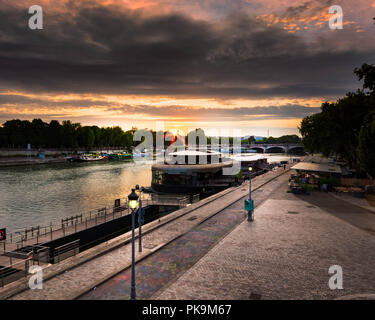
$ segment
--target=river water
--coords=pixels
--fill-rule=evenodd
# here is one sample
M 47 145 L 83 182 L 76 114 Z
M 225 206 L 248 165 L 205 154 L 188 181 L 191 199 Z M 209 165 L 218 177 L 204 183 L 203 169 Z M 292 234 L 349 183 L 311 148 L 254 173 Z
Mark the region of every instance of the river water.
M 48 226 L 51 221 L 55 226 L 60 223 L 62 218 L 86 212 L 107 206 L 113 206 L 114 200 L 120 198 L 122 203 L 136 184 L 143 186 L 151 186 L 151 169 L 152 161 L 137 160 L 126 162 L 122 161 L 87 163 L 72 163 L 49 165 L 36 165 L 32 166 L 0 168 L 0 228 L 6 227 L 8 233 L 31 226 Z M 286 160 L 290 159 L 290 156 L 275 154 L 248 154 L 247 157 L 255 159 L 265 157 L 271 162 Z

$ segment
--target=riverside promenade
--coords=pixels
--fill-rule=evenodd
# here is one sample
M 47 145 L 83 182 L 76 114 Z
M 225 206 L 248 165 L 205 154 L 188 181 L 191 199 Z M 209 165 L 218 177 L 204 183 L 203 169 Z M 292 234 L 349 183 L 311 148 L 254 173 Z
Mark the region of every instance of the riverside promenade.
M 12 283 L 0 291 L 0 299 L 74 299 L 89 291 L 103 282 L 128 269 L 131 262 L 131 231 L 123 235 L 88 250 L 55 265 L 51 265 L 44 269 L 44 281 L 42 290 L 28 290 L 27 279 L 21 280 L 17 283 Z M 233 223 L 227 225 L 216 235 L 214 241 L 203 250 L 198 250 L 191 261 L 191 264 L 186 264 L 184 268 L 189 268 L 201 257 L 221 238 L 235 226 L 246 218 L 243 206 L 243 199 L 248 196 L 248 182 L 238 187 L 233 187 L 170 214 L 143 227 L 143 253 L 136 252 L 137 267 L 143 259 L 164 250 L 166 246 L 211 218 L 229 208 L 236 218 Z M 278 169 L 257 177 L 253 179 L 252 190 L 259 190 L 259 198 L 255 200 L 255 206 L 265 199 L 270 182 L 278 184 L 279 176 L 288 176 L 282 168 Z M 193 237 L 191 241 L 191 248 L 201 248 L 203 243 Z M 174 279 L 174 275 L 169 279 L 163 278 L 168 282 Z M 126 299 L 128 296 L 121 296 L 117 299 Z M 235 210 L 229 207 L 236 204 Z M 178 256 L 178 251 L 173 253 Z M 160 287 L 154 287 L 159 291 Z M 166 268 L 173 269 L 167 265 Z M 162 281 L 161 286 L 165 285 Z
M 286 192 L 289 172 L 280 168 L 253 179 L 253 196 L 256 208 L 254 222 L 247 222 L 242 202 L 248 195 L 248 183 L 226 190 L 218 194 L 175 212 L 146 226 L 143 241 L 144 246 L 141 255 L 137 251 L 136 275 L 137 299 L 297 299 L 374 298 L 375 272 L 372 265 L 375 260 L 375 216 L 372 212 L 336 198 L 331 195 L 317 192 L 310 195 L 298 196 Z M 46 271 L 42 290 L 16 290 L 1 298 L 20 299 L 130 299 L 130 252 L 129 233 L 119 237 L 70 259 L 60 265 L 55 265 Z M 343 290 L 331 290 L 328 286 L 329 275 L 328 268 L 332 265 L 340 265 L 343 269 Z M 362 222 L 354 224 L 353 220 Z
M 282 186 L 271 195 L 255 212 L 256 220 L 251 223 L 244 221 L 222 240 L 191 268 L 172 284 L 159 292 L 153 299 L 234 299 L 238 300 L 259 299 L 368 299 L 375 300 L 375 216 L 372 212 L 339 199 L 330 194 L 317 192 L 310 195 L 298 196 L 286 192 L 286 186 Z M 333 275 L 327 272 L 332 265 L 340 265 L 343 271 L 343 289 L 331 290 L 328 285 L 329 278 Z

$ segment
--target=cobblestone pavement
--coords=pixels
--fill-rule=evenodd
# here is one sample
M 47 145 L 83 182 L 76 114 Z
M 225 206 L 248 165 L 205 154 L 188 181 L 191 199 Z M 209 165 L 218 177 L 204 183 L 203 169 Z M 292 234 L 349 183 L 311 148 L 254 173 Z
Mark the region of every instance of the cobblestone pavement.
M 349 203 L 340 196 L 337 196 L 333 193 L 320 193 L 318 197 L 306 197 L 305 200 L 311 204 L 316 205 L 325 211 L 357 227 L 374 235 L 375 235 L 375 214 L 371 211 L 368 210 L 368 208 L 359 206 L 355 202 Z
M 363 208 L 368 210 L 375 214 L 375 206 L 370 199 L 370 196 L 372 200 L 374 196 L 375 195 L 368 195 L 367 198 L 357 198 L 349 194 L 341 193 L 336 193 L 338 194 L 332 193 L 333 196 L 341 200 L 343 200 L 355 205 Z
M 137 299 L 149 299 L 158 291 L 194 265 L 199 259 L 211 249 L 213 245 L 232 229 L 245 219 L 246 215 L 243 209 L 244 198 L 235 202 L 227 208 L 197 226 L 182 236 L 167 245 L 152 255 L 136 264 Z M 81 300 L 96 299 L 106 299 L 110 300 L 119 299 L 129 299 L 130 295 L 131 269 L 127 270 L 117 275 L 80 297 Z M 253 196 L 255 200 L 255 204 L 260 203 L 268 196 L 270 192 L 281 185 L 286 183 L 288 176 L 286 175 L 270 183 L 258 190 L 254 192 Z
M 159 292 L 156 299 L 319 299 L 347 298 L 352 299 L 375 299 L 375 271 L 374 267 L 375 257 L 375 239 L 374 234 L 356 226 L 351 222 L 335 216 L 330 213 L 338 214 L 345 206 L 345 215 L 364 214 L 361 209 L 346 203 L 337 209 L 337 202 L 330 202 L 329 195 L 314 193 L 308 196 L 297 196 L 286 192 L 286 185 L 277 191 L 255 211 L 256 220 L 252 222 L 244 221 L 222 240 L 206 255 L 172 284 Z M 333 275 L 327 272 L 331 265 L 340 265 L 343 270 L 343 290 L 331 290 L 328 285 L 329 278 Z M 374 222 L 375 215 L 366 215 L 369 224 Z
M 58 275 L 43 283 L 43 290 L 27 290 L 13 296 L 11 299 L 39 300 L 50 299 L 71 299 L 76 297 L 83 291 L 88 290 L 96 286 L 98 282 L 102 281 L 128 267 L 131 261 L 131 247 L 129 243 L 121 247 L 113 250 L 96 258 Z M 231 205 L 236 198 L 240 198 L 247 194 L 248 190 L 248 183 L 225 195 L 216 200 L 190 212 L 184 216 L 168 223 L 156 229 L 142 237 L 144 246 L 142 254 L 136 253 L 137 260 L 149 254 L 172 240 L 177 236 L 187 232 L 194 227 L 223 208 Z M 277 170 L 255 178 L 252 185 L 253 189 L 258 187 L 269 180 L 282 173 L 282 169 Z M 263 191 L 271 187 L 267 184 L 259 190 L 259 198 L 265 199 L 266 192 Z M 193 220 L 187 220 L 193 216 L 197 218 Z M 277 177 L 276 182 L 281 179 Z M 257 206 L 257 199 L 255 203 Z

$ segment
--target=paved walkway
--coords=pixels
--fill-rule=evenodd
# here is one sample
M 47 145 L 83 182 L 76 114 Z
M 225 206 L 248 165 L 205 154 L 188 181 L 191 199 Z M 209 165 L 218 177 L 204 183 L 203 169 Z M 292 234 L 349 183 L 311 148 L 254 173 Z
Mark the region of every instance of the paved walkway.
M 136 267 L 137 295 L 138 299 L 149 299 L 161 289 L 177 278 L 177 277 L 190 268 L 220 240 L 224 236 L 245 219 L 246 215 L 243 209 L 244 205 L 243 202 L 244 198 L 241 198 L 214 216 L 205 221 L 177 239 L 167 245 L 157 252 L 138 263 Z M 106 299 L 110 300 L 119 299 L 128 299 L 130 294 L 131 270 L 129 269 L 112 278 L 79 298 L 84 299 Z M 257 203 L 261 203 L 269 194 L 273 190 L 286 182 L 289 176 L 285 175 L 278 180 L 272 182 L 263 188 L 254 192 L 253 197 Z
M 373 203 L 374 199 L 375 201 L 375 196 L 367 196 L 368 198 L 369 199 L 363 198 L 357 198 L 351 195 L 343 193 L 332 193 L 333 196 L 338 198 L 339 199 L 350 203 L 363 208 L 374 213 L 375 215 L 375 206 Z M 371 197 L 372 202 L 371 200 L 370 202 L 370 197 Z
M 131 247 L 129 242 L 127 244 L 104 254 L 54 277 L 43 284 L 43 290 L 27 290 L 13 296 L 12 299 L 72 299 L 92 288 L 98 285 L 101 281 L 111 278 L 129 266 L 131 261 Z M 189 212 L 189 207 L 182 209 L 171 214 L 169 216 L 177 215 L 182 211 L 188 212 L 180 217 L 154 230 L 143 237 L 144 251 L 140 254 L 136 252 L 136 257 L 137 261 L 151 254 L 183 234 L 194 228 L 213 215 L 233 204 L 236 200 L 241 199 L 248 194 L 248 186 L 246 184 L 237 188 L 232 188 L 224 191 L 220 197 L 214 201 L 203 200 L 205 204 L 199 207 L 200 203 L 193 204 L 190 208 L 198 207 Z M 255 188 L 283 173 L 281 168 L 277 170 L 255 178 L 251 187 Z M 121 239 L 129 236 L 129 234 L 119 237 Z M 244 211 L 235 213 L 241 216 Z M 267 185 L 261 189 L 268 189 Z M 168 219 L 167 216 L 162 219 Z M 72 260 L 80 258 L 72 258 Z
M 369 225 L 374 225 L 375 214 L 366 215 L 361 209 L 343 201 L 338 209 L 336 199 L 327 194 L 313 193 L 308 196 L 297 196 L 286 192 L 286 186 L 281 188 L 255 211 L 256 220 L 251 223 L 244 221 L 176 281 L 159 292 L 158 299 L 237 299 L 241 300 L 254 299 L 329 299 L 340 298 L 357 299 L 375 298 L 375 271 L 374 267 L 375 257 L 375 238 L 373 233 L 355 225 L 352 220 L 342 219 L 343 215 L 363 215 Z M 343 290 L 331 290 L 328 286 L 330 275 L 327 270 L 333 265 L 340 265 L 343 270 Z M 345 206 L 345 210 L 339 218 L 331 214 L 336 211 L 337 215 Z

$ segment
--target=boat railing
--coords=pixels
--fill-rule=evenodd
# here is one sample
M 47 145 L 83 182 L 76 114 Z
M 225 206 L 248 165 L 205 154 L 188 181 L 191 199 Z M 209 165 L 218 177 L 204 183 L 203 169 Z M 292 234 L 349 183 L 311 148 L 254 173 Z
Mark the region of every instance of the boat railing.
M 32 226 L 14 231 L 9 233 L 6 240 L 0 242 L 0 252 L 11 251 L 17 250 L 25 246 L 36 245 L 69 235 L 118 218 L 131 213 L 128 203 L 128 198 L 123 199 L 117 199 L 116 205 L 110 206 L 88 211 L 81 214 L 63 218 L 58 222 L 51 222 L 47 225 Z M 150 205 L 166 205 L 182 207 L 186 206 L 189 202 L 189 196 L 176 195 L 142 194 L 142 204 L 144 207 Z

